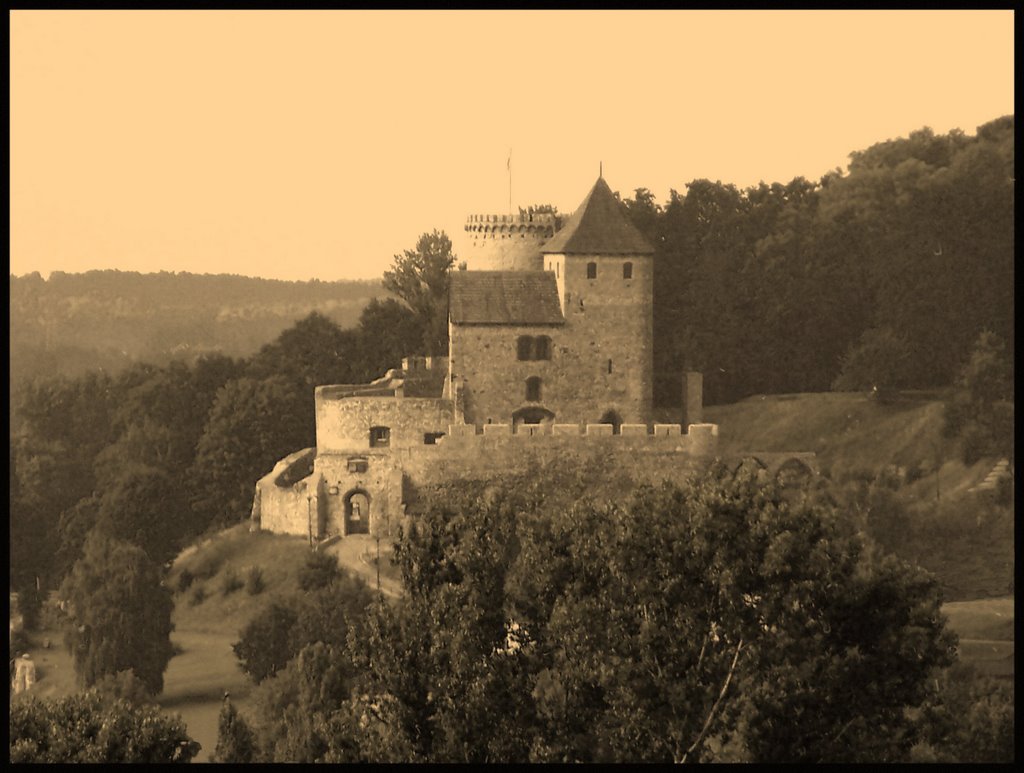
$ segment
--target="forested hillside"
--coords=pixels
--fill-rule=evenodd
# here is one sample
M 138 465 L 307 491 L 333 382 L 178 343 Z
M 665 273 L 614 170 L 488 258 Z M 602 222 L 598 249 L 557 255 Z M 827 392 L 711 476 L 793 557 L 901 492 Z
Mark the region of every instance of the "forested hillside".
M 289 282 L 230 275 L 201 275 L 166 272 L 148 274 L 110 270 L 71 274 L 55 271 L 46 281 L 37 273 L 10 278 L 11 323 L 10 360 L 12 386 L 34 376 L 74 376 L 96 368 L 115 373 L 136 360 L 162 365 L 173 359 L 190 360 L 203 353 L 217 353 L 235 357 L 250 355 L 299 319 L 316 310 L 345 328 L 354 325 L 369 299 L 385 295 L 379 281 Z
M 983 330 L 996 334 L 1013 349 L 1014 117 L 1005 116 L 979 127 L 973 137 L 956 130 L 939 136 L 927 128 L 850 154 L 848 172 L 837 170 L 815 183 L 802 178 L 743 189 L 710 180 L 695 180 L 660 205 L 645 188 L 624 200 L 635 223 L 655 246 L 655 371 L 663 376 L 657 386 L 656 401 L 667 406 L 677 397 L 678 372 L 687 368 L 704 372 L 706 401 L 724 404 L 751 394 L 878 388 L 927 388 L 948 386 Z

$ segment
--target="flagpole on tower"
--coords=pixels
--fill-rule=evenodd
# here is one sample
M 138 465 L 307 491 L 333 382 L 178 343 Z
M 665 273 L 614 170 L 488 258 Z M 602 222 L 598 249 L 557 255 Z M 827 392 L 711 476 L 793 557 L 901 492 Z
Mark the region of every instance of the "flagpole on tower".
M 509 154 L 507 162 L 507 167 L 509 175 L 509 214 L 512 215 L 512 184 L 511 161 L 512 149 L 510 148 Z

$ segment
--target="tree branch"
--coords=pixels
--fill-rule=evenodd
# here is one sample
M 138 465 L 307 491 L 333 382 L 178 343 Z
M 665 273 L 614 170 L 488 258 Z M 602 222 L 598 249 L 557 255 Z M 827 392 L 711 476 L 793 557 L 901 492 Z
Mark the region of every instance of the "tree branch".
M 721 703 L 725 696 L 737 664 L 739 655 L 742 648 L 743 642 L 741 637 L 738 642 L 730 668 L 719 694 L 709 713 L 699 734 L 696 739 L 683 756 L 680 762 L 685 763 L 687 758 L 697 747 L 703 739 L 710 726 L 717 711 Z

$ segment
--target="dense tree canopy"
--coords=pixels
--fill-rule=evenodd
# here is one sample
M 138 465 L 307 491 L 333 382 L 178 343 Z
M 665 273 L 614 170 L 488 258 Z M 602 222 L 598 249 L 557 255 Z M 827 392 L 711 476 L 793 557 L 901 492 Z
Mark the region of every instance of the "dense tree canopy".
M 281 683 L 303 721 L 280 737 L 305 738 L 306 747 L 278 746 L 279 759 L 346 761 L 874 761 L 906 759 L 919 736 L 907 710 L 928 699 L 932 672 L 951 662 L 953 638 L 944 631 L 935 580 L 872 549 L 827 504 L 789 497 L 746 478 L 732 481 L 715 470 L 689 487 L 644 488 L 619 505 L 601 506 L 584 500 L 569 509 L 543 474 L 497 483 L 459 482 L 432 493 L 396 548 L 406 594 L 398 603 L 371 605 L 367 628 L 347 637 L 354 675 L 353 687 L 301 695 L 302 664 Z M 326 651 L 302 656 L 337 665 L 346 659 Z
M 156 705 L 135 706 L 124 700 L 107 701 L 95 691 L 55 699 L 41 700 L 33 699 L 12 701 L 10 719 L 10 763 L 183 763 L 191 761 L 200 748 L 188 735 L 180 716 L 166 716 Z
M 260 380 L 244 377 L 228 382 L 218 393 L 210 412 L 205 430 L 199 442 L 191 471 L 197 496 L 195 506 L 211 514 L 210 522 L 222 526 L 233 524 L 248 516 L 252 502 L 255 482 L 272 469 L 277 461 L 290 453 L 315 443 L 315 430 L 312 420 L 312 395 L 299 392 L 287 376 L 279 375 Z
M 163 686 L 163 674 L 172 655 L 170 638 L 173 603 L 170 592 L 161 583 L 161 570 L 140 547 L 110 537 L 99 531 L 93 531 L 85 541 L 82 556 L 76 563 L 60 588 L 60 598 L 66 602 L 67 614 L 66 641 L 71 651 L 78 679 L 88 688 L 105 676 L 131 669 L 153 695 L 159 694 Z
M 424 355 L 447 355 L 447 300 L 450 272 L 456 260 L 450 239 L 442 230 L 420 235 L 414 250 L 406 250 L 400 255 L 395 255 L 392 267 L 383 274 L 383 287 L 403 300 L 415 314 L 423 330 Z
M 927 128 L 852 154 L 848 173 L 833 172 L 815 183 L 802 179 L 744 189 L 707 180 L 690 181 L 683 196 L 673 190 L 665 207 L 657 205 L 645 188 L 624 202 L 633 221 L 655 245 L 655 370 L 674 375 L 685 369 L 703 370 L 708 401 L 725 403 L 754 392 L 825 391 L 840 374 L 846 353 L 865 344 L 861 337 L 871 329 L 890 331 L 910 348 L 895 381 L 918 389 L 949 385 L 978 334 L 986 328 L 1013 344 L 1013 116 L 1007 116 L 979 127 L 974 138 L 957 131 L 939 136 Z M 667 404 L 677 396 L 672 378 L 659 383 L 656 399 Z

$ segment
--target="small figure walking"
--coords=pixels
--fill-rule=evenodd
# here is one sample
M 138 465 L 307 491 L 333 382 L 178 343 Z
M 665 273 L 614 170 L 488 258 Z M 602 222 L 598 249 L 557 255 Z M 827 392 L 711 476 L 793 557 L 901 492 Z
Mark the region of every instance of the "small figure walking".
M 23 653 L 22 658 L 17 661 L 15 670 L 13 687 L 16 694 L 29 690 L 34 686 L 36 679 L 36 665 L 31 659 L 29 653 Z

